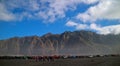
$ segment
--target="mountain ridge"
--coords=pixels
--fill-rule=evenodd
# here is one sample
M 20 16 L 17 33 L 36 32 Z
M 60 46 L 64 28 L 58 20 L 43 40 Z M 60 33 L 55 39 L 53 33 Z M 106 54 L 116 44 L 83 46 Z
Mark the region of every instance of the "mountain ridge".
M 5 40 L 0 40 L 0 55 L 64 55 L 68 54 L 73 55 L 84 55 L 101 54 L 108 54 L 119 53 L 120 49 L 119 50 L 120 46 L 120 35 L 113 35 L 111 34 L 107 35 L 103 35 L 97 34 L 94 32 L 89 31 L 85 31 L 81 30 L 83 31 L 72 31 L 74 32 L 69 31 L 65 31 L 65 32 L 60 34 L 56 34 L 48 33 L 42 36 L 32 36 L 20 37 L 16 37 Z

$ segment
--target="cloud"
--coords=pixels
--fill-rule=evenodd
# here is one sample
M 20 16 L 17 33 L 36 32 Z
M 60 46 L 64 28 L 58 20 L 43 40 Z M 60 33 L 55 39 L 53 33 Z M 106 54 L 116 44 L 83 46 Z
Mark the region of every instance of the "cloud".
M 81 0 L 86 4 L 92 4 L 98 2 L 100 0 Z
M 114 25 L 101 26 L 100 24 L 102 23 L 98 24 L 97 25 L 97 21 L 100 20 L 106 19 L 107 20 L 120 20 L 120 8 L 119 10 L 120 6 L 120 0 L 98 0 L 100 1 L 96 0 L 94 1 L 99 2 L 97 4 L 90 7 L 84 12 L 82 13 L 77 13 L 79 14 L 75 16 L 75 21 L 79 21 L 79 20 L 85 24 L 83 25 L 87 28 L 85 29 L 92 30 L 93 30 L 100 34 L 105 34 L 103 35 L 112 34 L 116 34 L 114 35 L 119 34 L 120 34 L 120 24 L 116 25 L 112 24 Z M 82 23 L 76 22 L 77 26 L 71 26 L 71 27 L 75 27 L 76 29 L 76 30 L 80 29 L 81 31 L 81 28 L 77 28 L 76 27 Z
M 108 34 L 116 34 L 114 35 L 119 34 L 120 34 L 120 25 L 109 25 L 111 26 L 107 26 L 100 28 L 99 27 L 98 33 L 101 34 L 107 35 Z
M 77 30 L 88 29 L 87 25 L 85 24 L 80 24 L 72 21 L 68 21 L 66 24 L 66 26 L 73 27 L 75 27 Z
M 88 29 L 87 25 L 85 24 L 78 24 L 76 27 L 77 30 L 82 29 Z
M 116 34 L 114 35 L 119 34 L 120 34 L 120 25 L 114 25 L 104 26 L 102 27 L 94 23 L 91 23 L 93 24 L 89 24 L 91 25 L 89 26 L 91 30 L 93 30 L 97 31 L 97 33 L 106 35 L 109 34 Z
M 73 11 L 77 9 L 77 7 L 76 9 L 77 5 L 81 3 L 90 4 L 97 2 L 99 0 L 25 0 L 27 1 L 19 0 L 2 0 L 1 3 L 2 4 L 4 5 L 4 9 L 1 9 L 0 12 L 1 10 L 0 14 L 5 16 L 0 19 L 1 20 L 5 21 L 14 20 L 20 20 L 24 18 L 24 17 L 31 18 L 31 17 L 33 18 L 42 19 L 49 22 L 53 22 L 58 19 L 63 18 L 67 17 L 66 16 L 66 12 L 70 10 L 74 10 Z M 3 7 L 1 6 L 0 6 L 1 8 Z M 14 18 L 15 17 L 17 18 Z
M 35 18 L 41 19 L 41 18 L 45 20 L 50 22 L 54 22 L 57 19 L 61 18 L 65 18 L 66 16 L 66 12 L 70 10 L 74 10 L 73 11 L 77 9 L 77 5 L 81 4 L 82 3 L 89 4 L 93 4 L 97 2 L 100 2 L 97 5 L 90 7 L 87 11 L 83 13 L 79 13 L 76 17 L 78 19 L 84 21 L 82 22 L 86 22 L 90 20 L 91 21 L 96 21 L 98 19 L 119 19 L 120 17 L 120 15 L 119 10 L 120 12 L 119 0 L 113 0 L 115 1 L 111 0 L 68 0 L 70 1 L 66 0 L 48 0 L 50 1 L 46 0 L 29 0 L 25 1 L 21 0 L 18 1 L 14 0 L 5 1 L 3 0 L 1 3 L 6 6 L 4 6 L 5 13 L 4 13 L 2 8 L 0 11 L 2 11 L 0 14 L 3 14 L 7 16 L 2 17 L 0 20 L 4 20 L 8 19 L 7 21 L 16 19 L 13 17 L 17 17 L 16 20 L 20 17 L 28 17 L 29 19 L 29 14 L 30 15 Z M 21 10 L 18 12 L 14 12 L 16 13 L 12 12 L 16 10 L 17 9 Z M 23 13 L 27 13 L 28 15 L 22 15 Z
M 120 20 L 120 0 L 24 0 L 26 1 L 20 0 L 1 0 L 0 3 L 0 21 L 8 21 L 21 20 L 26 18 L 29 19 L 42 19 L 44 21 L 51 22 L 55 22 L 55 20 L 63 18 L 67 18 L 66 16 L 66 12 L 68 11 L 72 11 L 76 10 L 78 5 L 82 3 L 87 4 L 85 5 L 91 4 L 95 4 L 91 6 L 84 12 L 77 12 L 79 13 L 75 16 L 75 21 L 73 20 L 69 20 L 66 24 L 66 26 L 71 27 L 75 27 L 75 29 L 79 30 L 83 29 L 87 29 L 94 30 L 101 34 L 116 34 L 120 33 L 119 28 L 120 25 L 113 25 L 105 26 L 101 26 L 94 22 L 97 22 L 97 20 L 107 19 L 108 20 Z M 82 22 L 75 22 L 79 20 Z M 82 23 L 83 22 L 85 23 Z M 88 22 L 90 23 L 87 23 Z
M 9 0 L 5 1 L 7 0 L 2 0 L 0 3 L 0 20 L 3 21 L 8 21 L 6 22 L 12 21 L 16 21 L 17 20 L 18 21 L 23 19 L 27 17 L 28 18 L 32 17 L 32 13 L 35 11 L 37 11 L 37 4 L 31 0 L 29 0 L 29 2 L 18 0 Z
M 91 23 L 89 27 L 90 27 L 90 29 L 99 31 L 100 29 L 101 31 L 101 27 L 94 23 Z
M 103 26 L 103 27 L 94 23 L 89 24 L 91 25 L 76 23 L 78 22 L 68 21 L 66 24 L 66 26 L 70 27 L 74 27 L 76 30 L 80 30 L 87 29 L 96 31 L 98 34 L 105 34 L 103 35 L 112 34 L 116 34 L 114 35 L 120 34 L 120 25 L 115 25 Z
M 72 27 L 73 26 L 77 26 L 78 24 L 72 21 L 68 21 L 66 24 L 66 26 L 68 26 Z
M 84 22 L 90 22 L 88 21 L 95 22 L 97 20 L 105 19 L 112 20 L 116 19 L 120 19 L 120 0 L 99 0 L 99 3 L 96 5 L 91 7 L 83 13 L 79 13 L 76 17 L 76 19 L 80 20 Z
M 0 20 L 4 21 L 8 21 L 15 20 L 15 16 L 13 14 L 6 10 L 4 5 L 0 3 Z
M 83 3 L 88 4 L 92 4 L 97 2 L 99 0 L 53 0 L 49 1 L 50 5 L 49 3 L 49 7 L 46 12 L 45 10 L 46 15 L 47 13 L 47 19 L 51 21 L 51 18 L 53 22 L 54 21 L 58 18 L 65 18 L 66 16 L 66 14 L 65 13 L 70 10 L 74 10 L 73 11 L 77 9 L 77 5 Z M 45 1 L 49 2 L 47 0 Z M 51 17 L 48 17 L 49 16 Z

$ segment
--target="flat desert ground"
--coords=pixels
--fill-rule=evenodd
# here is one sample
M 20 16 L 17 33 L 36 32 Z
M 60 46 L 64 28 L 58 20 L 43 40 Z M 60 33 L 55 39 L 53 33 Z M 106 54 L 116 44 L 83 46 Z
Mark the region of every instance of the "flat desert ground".
M 4 59 L 0 59 L 0 66 L 120 66 L 120 57 L 96 57 L 94 58 L 80 58 L 66 59 L 57 59 L 53 61 L 45 61 L 37 62 L 34 60 L 32 60 L 28 59 L 30 60 L 26 60 L 20 59 L 22 60 L 18 59 L 4 60 L 6 59 L 2 60 Z

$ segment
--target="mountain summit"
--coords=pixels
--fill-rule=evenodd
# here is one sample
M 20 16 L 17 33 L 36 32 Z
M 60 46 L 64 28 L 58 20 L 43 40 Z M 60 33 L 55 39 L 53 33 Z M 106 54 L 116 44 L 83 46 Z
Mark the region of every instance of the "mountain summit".
M 120 53 L 119 50 L 120 52 L 120 35 L 113 35 L 111 34 L 107 35 L 103 35 L 97 34 L 93 32 L 89 31 L 75 31 L 73 32 L 67 31 L 61 34 L 53 34 L 49 33 L 40 37 L 38 36 L 22 37 L 16 37 L 4 40 L 0 40 L 0 55 L 86 55 L 103 54 L 116 54 Z

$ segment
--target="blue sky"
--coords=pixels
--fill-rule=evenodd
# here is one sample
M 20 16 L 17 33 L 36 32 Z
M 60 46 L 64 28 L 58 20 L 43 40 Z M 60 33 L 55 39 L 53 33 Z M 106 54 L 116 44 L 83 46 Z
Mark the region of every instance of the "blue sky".
M 120 32 L 120 1 L 118 0 L 25 0 L 27 1 L 21 0 L 0 0 L 0 39 L 5 39 L 18 36 L 18 37 L 31 36 L 35 35 L 40 36 L 50 32 L 54 34 L 59 34 L 64 32 L 65 31 L 85 30 L 95 31 L 97 33 L 106 35 L 109 34 L 119 34 Z

